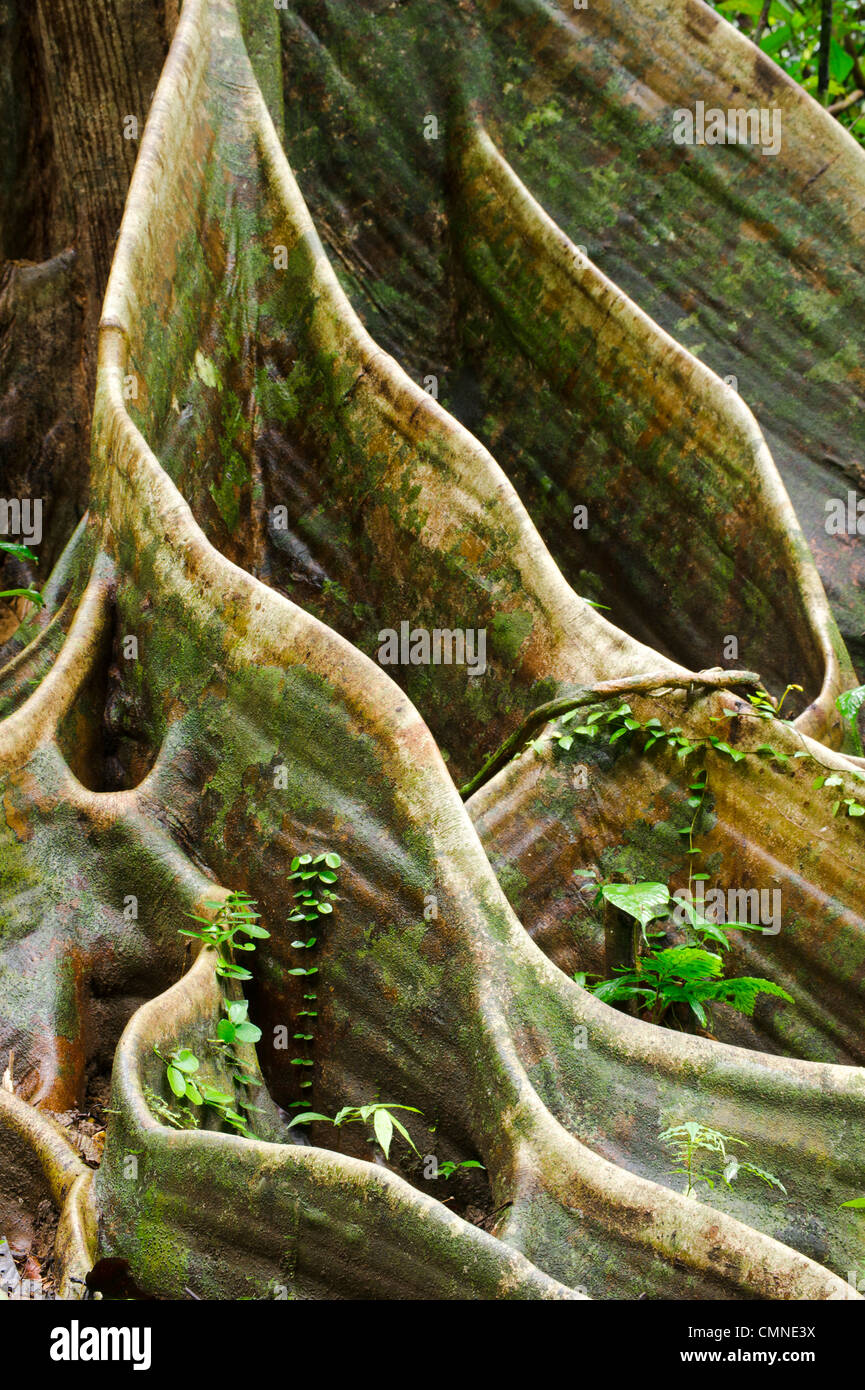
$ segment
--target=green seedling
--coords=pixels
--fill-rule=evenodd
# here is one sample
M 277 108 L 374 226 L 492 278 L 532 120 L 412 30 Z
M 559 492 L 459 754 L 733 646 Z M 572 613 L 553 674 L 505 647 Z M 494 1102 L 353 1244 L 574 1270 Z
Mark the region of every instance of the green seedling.
M 480 1169 L 485 1171 L 485 1167 L 479 1161 L 471 1160 L 456 1162 L 448 1160 L 438 1165 L 436 1177 L 443 1177 L 447 1182 L 458 1170 L 465 1169 Z
M 260 915 L 255 909 L 255 903 L 247 894 L 233 892 L 222 902 L 208 900 L 205 905 L 216 909 L 216 915 L 212 920 L 190 912 L 184 915 L 204 925 L 202 930 L 180 928 L 181 934 L 199 940 L 215 949 L 218 957 L 216 971 L 221 977 L 247 981 L 252 978 L 251 972 L 235 963 L 231 958 L 233 952 L 255 950 L 255 940 L 269 938 L 270 933 L 258 923 Z M 254 938 L 247 941 L 238 940 L 240 936 Z
M 685 1197 L 695 1196 L 697 1183 L 704 1183 L 713 1191 L 717 1179 L 729 1190 L 733 1182 L 742 1175 L 751 1175 L 786 1194 L 786 1188 L 775 1175 L 727 1152 L 727 1145 L 734 1144 L 749 1147 L 744 1141 L 691 1121 L 668 1129 L 659 1134 L 659 1140 L 671 1150 L 679 1166 L 672 1170 L 672 1174 L 686 1176 Z M 710 1154 L 721 1167 L 706 1167 L 704 1163 L 698 1171 L 697 1164 L 699 1154 Z
M 345 1106 L 333 1117 L 310 1111 L 295 1116 L 287 1128 L 319 1121 L 339 1127 L 345 1124 L 360 1123 L 370 1125 L 386 1159 L 389 1159 L 389 1151 L 395 1129 L 402 1136 L 414 1151 L 420 1156 L 415 1144 L 405 1127 L 392 1111 L 403 1110 L 418 1114 L 424 1113 L 412 1106 L 377 1102 L 359 1107 Z
M 27 559 L 38 565 L 38 560 L 34 553 L 25 545 L 12 542 L 0 541 L 0 554 L 8 554 L 20 560 Z M 19 597 L 25 598 L 39 607 L 44 606 L 44 599 L 37 590 L 29 588 L 16 588 L 0 591 L 0 599 L 5 599 Z

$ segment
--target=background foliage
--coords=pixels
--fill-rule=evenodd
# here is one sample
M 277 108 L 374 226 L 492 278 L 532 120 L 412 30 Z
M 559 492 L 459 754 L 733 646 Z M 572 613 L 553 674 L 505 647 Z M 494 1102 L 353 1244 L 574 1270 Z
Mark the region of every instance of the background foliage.
M 733 23 L 840 120 L 860 142 L 865 141 L 865 33 L 863 29 L 865 6 L 850 0 L 805 0 L 720 0 L 714 7 Z

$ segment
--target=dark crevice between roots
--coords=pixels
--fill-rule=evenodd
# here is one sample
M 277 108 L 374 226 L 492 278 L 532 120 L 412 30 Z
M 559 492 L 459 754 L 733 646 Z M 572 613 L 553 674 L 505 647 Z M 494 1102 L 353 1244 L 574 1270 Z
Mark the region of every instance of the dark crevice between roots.
M 148 732 L 153 723 L 145 682 L 136 678 L 137 653 L 118 624 L 118 610 L 112 601 L 109 630 L 100 653 L 73 706 L 59 725 L 57 739 L 61 751 L 74 775 L 90 791 L 105 793 L 134 789 L 144 780 L 156 761 L 158 750 L 152 743 Z

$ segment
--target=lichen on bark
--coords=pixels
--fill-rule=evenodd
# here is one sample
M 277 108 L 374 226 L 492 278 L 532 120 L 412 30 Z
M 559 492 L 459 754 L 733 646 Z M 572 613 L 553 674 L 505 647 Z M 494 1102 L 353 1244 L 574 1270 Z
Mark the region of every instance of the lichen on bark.
M 0 1091 L 0 1161 L 32 1204 L 48 1190 L 62 1211 L 64 1291 L 98 1254 L 126 1259 L 140 1288 L 157 1295 L 430 1298 L 847 1298 L 862 1245 L 857 1216 L 839 1205 L 861 1185 L 862 832 L 813 785 L 815 760 L 855 784 L 835 697 L 856 678 L 811 552 L 813 514 L 794 511 L 770 448 L 788 417 L 778 382 L 817 341 L 794 335 L 786 365 L 759 366 L 773 390 L 738 396 L 701 360 L 671 304 L 693 289 L 708 188 L 720 224 L 760 199 L 779 297 L 810 246 L 823 204 L 810 187 L 813 137 L 839 142 L 832 190 L 861 177 L 861 155 L 790 87 L 779 86 L 794 137 L 778 167 L 747 170 L 732 207 L 729 161 L 663 153 L 662 119 L 686 78 L 672 40 L 649 66 L 644 36 L 658 37 L 651 5 L 597 7 L 581 17 L 551 5 L 441 5 L 441 29 L 428 33 L 425 7 L 186 0 L 178 25 L 92 1 L 83 25 L 37 6 L 45 44 L 80 38 L 103 12 L 143 34 L 136 107 L 173 31 L 110 257 L 107 229 L 125 182 L 122 125 L 94 127 L 114 164 L 76 164 L 96 231 L 4 280 L 7 295 L 51 293 L 47 341 L 86 332 L 108 271 L 94 373 L 79 359 L 81 399 L 95 381 L 91 449 L 65 477 L 58 452 L 45 475 L 54 500 L 46 606 L 12 637 L 0 675 L 0 1055 L 14 1053 L 13 1096 Z M 576 867 L 673 880 L 690 765 L 602 741 L 586 750 L 588 791 L 548 737 L 502 768 L 463 804 L 458 789 L 539 704 L 644 676 L 633 708 L 706 741 L 720 719 L 741 761 L 713 758 L 707 853 L 720 886 L 777 881 L 786 907 L 781 934 L 739 947 L 737 958 L 794 995 L 701 1038 L 662 1029 L 604 1005 L 569 976 L 599 965 L 602 927 L 573 880 Z M 175 1047 L 206 1051 L 222 1006 L 212 949 L 191 957 L 178 928 L 229 889 L 250 893 L 271 936 L 258 944 L 247 998 L 263 1036 L 247 1065 L 260 1069 L 262 1106 L 254 1140 L 216 1125 L 173 1130 L 152 1106 Z M 378 1096 L 416 1107 L 439 1159 L 481 1161 L 482 1225 L 451 1210 L 408 1150 L 375 1162 L 361 1130 L 316 1130 L 299 1144 L 284 1115 L 305 1094 L 279 1030 L 295 1029 L 303 1000 L 290 924 L 292 857 L 328 850 L 342 857 L 337 905 L 318 949 L 314 1108 L 325 1113 Z M 692 1117 L 747 1140 L 788 1186 L 696 1204 L 675 1187 L 658 1132 Z M 423 628 L 485 630 L 488 670 L 379 664 L 380 633 L 405 621 Z M 791 680 L 805 687 L 793 721 L 754 721 L 740 689 L 699 679 L 729 632 L 775 695 Z M 105 1158 L 91 1179 L 46 1117 L 83 1101 L 95 1074 L 112 1072 Z M 630 192 L 664 184 L 681 245 L 631 261 Z M 768 82 L 747 42 L 705 21 L 711 81 Z M 695 322 L 718 329 L 717 303 L 746 314 L 723 259 L 706 271 Z M 832 361 L 836 391 L 820 418 L 848 421 L 856 366 Z M 849 265 L 833 249 L 818 271 L 847 307 L 857 302 Z M 561 168 L 585 173 L 593 198 L 580 215 Z M 750 362 L 770 332 L 760 321 L 736 344 Z M 832 592 L 845 633 L 852 605 L 848 573 Z M 15 422 L 30 441 L 51 421 L 42 407 Z M 573 528 L 575 504 L 588 505 L 595 530 Z M 83 264 L 83 308 L 67 281 Z M 820 431 L 807 413 L 803 457 Z M 24 1153 L 42 1161 L 28 1188 Z M 8 379 L 30 370 L 23 346 Z M 612 599 L 609 620 L 585 598 Z

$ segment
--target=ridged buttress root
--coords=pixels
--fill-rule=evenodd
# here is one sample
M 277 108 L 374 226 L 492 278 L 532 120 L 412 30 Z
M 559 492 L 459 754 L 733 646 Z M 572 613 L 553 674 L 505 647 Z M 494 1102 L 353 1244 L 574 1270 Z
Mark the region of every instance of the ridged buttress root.
M 228 0 L 187 0 L 150 114 L 115 254 L 102 318 L 89 515 L 64 553 L 43 615 L 23 633 L 0 679 L 3 894 L 0 1050 L 16 1050 L 15 1110 L 33 1127 L 85 1096 L 94 1070 L 114 1067 L 105 1160 L 76 1221 L 150 1293 L 215 1296 L 569 1298 L 610 1296 L 844 1298 L 862 1249 L 857 1214 L 839 1208 L 864 1181 L 856 1134 L 865 1097 L 858 1027 L 863 925 L 853 892 L 864 856 L 854 818 L 832 823 L 826 791 L 812 788 L 814 758 L 855 790 L 856 761 L 823 745 L 842 739 L 833 699 L 853 674 L 784 488 L 753 416 L 710 371 L 678 347 L 555 229 L 500 152 L 465 89 L 454 90 L 447 184 L 462 275 L 518 346 L 504 361 L 546 383 L 546 401 L 581 445 L 612 510 L 633 493 L 642 519 L 619 577 L 625 632 L 576 593 L 542 540 L 551 514 L 537 508 L 538 529 L 493 454 L 375 343 L 331 266 L 278 137 L 283 99 L 269 31 Z M 651 673 L 672 683 L 634 696 L 634 708 L 705 741 L 722 718 L 731 766 L 707 751 L 719 883 L 778 882 L 787 914 L 779 937 L 750 937 L 746 956 L 795 996 L 716 1039 L 667 1032 L 606 1007 L 563 973 L 597 960 L 599 926 L 572 887 L 574 866 L 675 873 L 676 831 L 693 766 L 599 741 L 579 756 L 591 767 L 590 792 L 575 786 L 573 759 L 543 738 L 463 803 L 457 789 L 537 706 L 603 681 Z M 223 1004 L 211 950 L 189 963 L 183 916 L 231 888 L 253 895 L 271 937 L 259 943 L 246 997 L 263 1037 L 248 1062 L 261 1082 L 257 1138 L 166 1124 L 165 1055 L 187 1045 L 203 1055 L 214 1084 L 234 1085 L 207 1050 Z M 744 1138 L 786 1185 L 698 1203 L 675 1190 L 658 1132 L 691 1118 Z M 302 1069 L 280 1038 L 304 1033 L 288 874 L 294 855 L 339 853 L 338 897 L 316 949 L 317 1028 Z M 740 691 L 707 692 L 693 669 L 718 663 L 690 640 L 710 602 L 743 634 L 742 660 L 778 686 L 799 676 L 806 690 L 797 722 L 753 721 Z M 410 1122 L 421 1156 L 395 1144 L 390 1168 L 372 1160 L 361 1129 L 313 1127 L 307 1144 L 285 1125 L 308 1074 L 315 1111 L 380 1099 L 420 1109 Z M 381 632 L 402 626 L 485 632 L 483 664 L 381 666 Z M 422 1162 L 431 1150 L 439 1161 L 481 1161 L 482 1224 L 450 1209 Z M 686 602 L 681 574 L 655 625 L 636 622 L 646 600 L 638 559 L 657 588 L 673 536 L 706 565 Z M 570 473 L 546 475 L 570 522 Z M 677 518 L 666 541 L 648 525 L 654 505 Z M 629 435 L 617 399 L 642 423 Z M 562 516 L 548 534 L 559 559 Z

